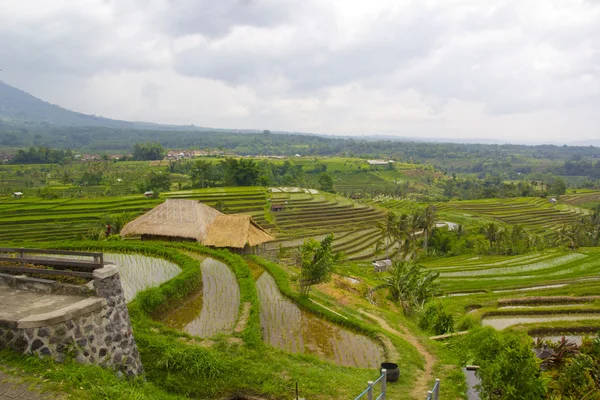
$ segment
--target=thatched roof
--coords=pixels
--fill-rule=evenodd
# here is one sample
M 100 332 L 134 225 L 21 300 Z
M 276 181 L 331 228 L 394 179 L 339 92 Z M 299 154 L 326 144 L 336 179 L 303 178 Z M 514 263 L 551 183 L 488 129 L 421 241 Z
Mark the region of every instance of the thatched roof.
M 247 244 L 254 246 L 274 239 L 255 223 L 249 215 L 225 215 L 215 209 L 193 200 L 177 199 L 169 199 L 150 211 L 125 225 L 121 231 L 121 236 L 136 235 L 148 235 L 190 238 L 208 246 L 242 248 Z
M 244 248 L 247 244 L 250 246 L 255 246 L 275 239 L 268 234 L 255 223 L 249 215 L 219 215 L 209 227 L 207 235 L 203 243 L 208 246 L 221 247 Z

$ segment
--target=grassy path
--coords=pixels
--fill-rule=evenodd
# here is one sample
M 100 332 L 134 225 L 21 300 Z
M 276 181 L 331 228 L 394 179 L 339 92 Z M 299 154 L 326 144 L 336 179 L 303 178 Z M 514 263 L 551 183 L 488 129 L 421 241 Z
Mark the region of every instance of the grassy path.
M 434 379 L 433 374 L 433 369 L 437 359 L 420 343 L 418 338 L 406 329 L 402 332 L 395 329 L 390 326 L 385 319 L 362 310 L 360 310 L 361 313 L 377 322 L 384 330 L 401 338 L 410 344 L 421 354 L 424 359 L 424 368 L 422 373 L 416 380 L 411 392 L 411 396 L 416 399 L 421 399 L 427 396 L 427 391 L 431 389 L 431 383 Z

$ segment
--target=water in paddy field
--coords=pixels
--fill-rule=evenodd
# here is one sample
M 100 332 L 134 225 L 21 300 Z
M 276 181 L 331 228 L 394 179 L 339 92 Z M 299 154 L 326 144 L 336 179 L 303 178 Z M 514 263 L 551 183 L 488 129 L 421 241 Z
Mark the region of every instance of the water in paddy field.
M 377 368 L 384 359 L 383 349 L 368 337 L 350 331 L 303 311 L 281 295 L 273 278 L 266 271 L 257 279 L 256 284 L 261 304 L 260 318 L 264 341 L 273 346 L 289 352 L 312 354 L 340 365 L 367 368 Z
M 181 271 L 180 267 L 175 264 L 163 259 L 133 254 L 104 253 L 104 261 L 111 262 L 117 265 L 125 297 L 127 302 L 131 301 L 139 291 L 158 285 L 173 278 L 178 275 Z
M 501 317 L 496 316 L 482 319 L 482 326 L 491 326 L 496 329 L 501 330 L 513 325 L 531 323 L 535 323 L 557 321 L 568 321 L 600 319 L 600 314 L 571 313 L 571 314 L 540 315 L 503 316 Z
M 201 291 L 190 297 L 183 306 L 168 315 L 163 321 L 168 325 L 176 329 L 184 331 L 192 335 L 205 338 L 211 337 L 217 333 L 231 333 L 238 317 L 240 302 L 240 291 L 235 276 L 228 266 L 211 258 L 205 258 L 201 265 L 203 286 Z

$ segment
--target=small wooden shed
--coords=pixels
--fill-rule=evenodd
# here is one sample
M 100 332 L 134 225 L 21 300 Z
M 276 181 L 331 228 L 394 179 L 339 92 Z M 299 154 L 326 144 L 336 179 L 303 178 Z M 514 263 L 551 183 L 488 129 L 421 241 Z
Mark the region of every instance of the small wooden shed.
M 272 204 L 271 207 L 271 211 L 277 212 L 278 211 L 282 211 L 285 207 L 285 205 L 283 204 L 277 203 L 279 204 Z

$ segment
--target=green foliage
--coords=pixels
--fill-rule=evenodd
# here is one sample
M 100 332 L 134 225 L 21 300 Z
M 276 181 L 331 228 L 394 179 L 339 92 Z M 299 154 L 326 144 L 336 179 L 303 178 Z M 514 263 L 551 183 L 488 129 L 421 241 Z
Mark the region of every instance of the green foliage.
M 300 247 L 301 269 L 300 281 L 301 292 L 306 295 L 309 293 L 311 286 L 322 283 L 327 282 L 331 279 L 331 273 L 335 257 L 332 253 L 331 246 L 333 239 L 333 234 L 329 234 L 320 242 L 311 238 L 305 241 Z
M 461 317 L 460 317 L 456 323 L 456 330 L 459 331 L 466 331 L 474 328 L 478 326 L 480 326 L 480 320 L 476 317 L 470 314 L 466 314 Z
M 482 398 L 487 399 L 517 400 L 538 399 L 542 398 L 547 389 L 540 372 L 539 362 L 532 350 L 532 342 L 529 336 L 521 333 L 498 331 L 490 327 L 476 328 L 466 335 L 453 340 L 452 345 L 463 364 L 473 364 L 481 367 L 477 372 L 480 382 L 478 390 Z
M 435 301 L 437 302 L 432 302 L 426 305 L 419 316 L 419 326 L 421 329 L 430 331 L 437 335 L 453 332 L 454 330 L 454 317 L 445 307 L 441 301 Z
M 334 193 L 334 187 L 333 180 L 331 176 L 331 175 L 326 172 L 321 172 L 318 179 L 318 182 L 322 191 Z
M 163 370 L 167 374 L 179 373 L 191 379 L 213 379 L 218 375 L 224 372 L 225 365 L 224 360 L 218 358 L 209 350 L 198 346 L 190 347 L 173 347 L 170 343 L 166 343 L 162 346 L 156 346 L 157 341 L 154 341 L 153 351 L 157 352 L 156 368 Z
M 120 213 L 110 213 L 106 214 L 101 217 L 101 221 L 102 227 L 107 228 L 110 226 L 110 234 L 118 234 L 124 226 L 126 224 L 134 218 L 135 214 L 127 212 L 122 212 Z
M 171 186 L 171 174 L 167 172 L 163 173 L 162 171 L 157 172 L 151 171 L 143 180 L 138 183 L 138 191 L 140 192 L 153 191 L 157 193 L 165 191 L 169 191 Z
M 438 284 L 435 282 L 439 275 L 439 272 L 429 271 L 424 271 L 421 265 L 412 260 L 410 261 L 397 260 L 393 264 L 385 278 L 385 286 L 389 289 L 392 300 L 401 304 L 404 312 L 408 315 L 412 314 L 416 309 L 420 308 L 438 292 Z
M 49 186 L 45 186 L 37 190 L 36 195 L 41 198 L 48 200 L 58 198 L 58 194 L 50 190 Z
M 260 172 L 258 166 L 254 160 L 240 158 L 242 159 L 228 158 L 220 162 L 224 171 L 224 181 L 226 185 L 235 186 L 251 186 L 256 184 Z
M 156 142 L 152 142 L 150 143 L 136 143 L 133 147 L 133 159 L 138 161 L 149 160 L 162 160 L 165 156 L 165 150 L 161 144 Z
M 38 164 L 67 163 L 73 161 L 73 155 L 71 150 L 52 149 L 44 146 L 37 147 L 30 147 L 28 151 L 20 149 L 11 161 L 11 164 Z

